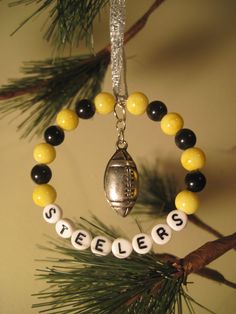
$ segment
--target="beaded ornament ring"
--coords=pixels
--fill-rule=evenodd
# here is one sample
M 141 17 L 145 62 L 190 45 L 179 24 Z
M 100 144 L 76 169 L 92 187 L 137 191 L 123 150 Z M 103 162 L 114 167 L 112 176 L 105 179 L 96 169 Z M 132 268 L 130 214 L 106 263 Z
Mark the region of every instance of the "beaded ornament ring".
M 127 258 L 133 250 L 139 254 L 146 254 L 151 250 L 153 242 L 159 245 L 167 243 L 171 239 L 172 231 L 181 231 L 187 223 L 187 215 L 195 212 L 199 206 L 199 202 L 195 192 L 199 192 L 204 188 L 206 180 L 203 174 L 199 171 L 205 164 L 205 155 L 201 149 L 194 147 L 196 142 L 196 136 L 191 130 L 183 128 L 183 118 L 176 113 L 168 113 L 165 104 L 159 101 L 149 102 L 148 98 L 142 92 L 136 92 L 128 96 L 128 91 L 126 79 L 126 62 L 124 48 L 125 15 L 126 9 L 125 0 L 110 0 L 110 30 L 112 87 L 114 96 L 104 92 L 97 95 L 93 102 L 86 99 L 80 100 L 76 105 L 76 111 L 65 109 L 58 113 L 56 120 L 57 125 L 51 126 L 44 133 L 45 142 L 37 145 L 34 150 L 34 159 L 39 163 L 31 170 L 31 177 L 38 186 L 34 189 L 33 198 L 36 205 L 44 207 L 43 216 L 46 222 L 54 224 L 58 235 L 63 238 L 70 238 L 75 249 L 84 250 L 90 247 L 93 254 L 105 256 L 112 252 L 116 258 Z M 138 116 L 146 112 L 149 118 L 154 121 L 160 121 L 161 129 L 165 134 L 175 136 L 175 144 L 184 151 L 181 157 L 182 166 L 190 172 L 185 176 L 186 189 L 180 192 L 175 199 L 176 208 L 167 215 L 166 223 L 157 224 L 152 228 L 150 235 L 142 233 L 134 236 L 131 242 L 125 239 L 119 238 L 112 242 L 104 236 L 96 236 L 94 239 L 88 230 L 77 230 L 71 220 L 63 217 L 62 210 L 55 203 L 57 194 L 54 188 L 49 184 L 52 174 L 48 166 L 56 157 L 55 146 L 60 145 L 64 139 L 64 132 L 73 130 L 78 126 L 79 118 L 84 119 L 92 118 L 96 112 L 103 115 L 113 112 L 116 119 L 116 127 L 118 135 L 116 145 L 117 149 L 107 164 L 104 177 L 104 188 L 107 200 L 111 207 L 120 215 L 124 217 L 128 215 L 135 203 L 138 195 L 139 186 L 138 171 L 134 161 L 127 150 L 128 145 L 125 139 L 126 119 L 126 108 L 130 113 Z
M 70 109 L 64 109 L 58 113 L 56 120 L 57 125 L 54 125 L 47 128 L 44 134 L 45 142 L 36 145 L 33 152 L 34 158 L 38 164 L 34 166 L 31 172 L 31 178 L 37 185 L 33 192 L 33 200 L 35 204 L 43 208 L 43 217 L 45 221 L 51 224 L 55 224 L 55 228 L 58 235 L 63 238 L 70 238 L 74 248 L 78 250 L 84 250 L 90 247 L 92 252 L 96 255 L 104 256 L 112 252 L 115 257 L 120 258 L 128 258 L 133 251 L 139 254 L 147 254 L 152 248 L 153 242 L 158 245 L 162 245 L 166 243 L 171 239 L 172 231 L 180 231 L 185 227 L 188 219 L 187 215 L 193 214 L 199 208 L 199 202 L 196 192 L 200 192 L 205 186 L 206 182 L 206 178 L 199 170 L 204 167 L 206 158 L 204 152 L 199 148 L 195 147 L 196 141 L 196 137 L 193 131 L 183 127 L 184 122 L 181 116 L 176 113 L 168 113 L 166 105 L 160 101 L 154 101 L 149 103 L 148 99 L 142 92 L 136 92 L 130 95 L 126 102 L 126 107 L 129 112 L 134 115 L 140 115 L 146 112 L 148 117 L 152 120 L 160 123 L 161 129 L 165 134 L 175 136 L 175 143 L 183 152 L 181 156 L 181 164 L 188 172 L 185 177 L 186 189 L 177 194 L 175 201 L 176 209 L 172 210 L 167 216 L 166 223 L 158 224 L 154 226 L 149 234 L 142 233 L 135 235 L 131 241 L 121 238 L 116 239 L 112 242 L 107 238 L 103 236 L 97 236 L 93 238 L 91 234 L 86 230 L 76 229 L 74 223 L 69 219 L 63 217 L 62 209 L 55 203 L 57 195 L 56 191 L 49 183 L 52 173 L 48 165 L 53 162 L 56 156 L 56 151 L 55 146 L 59 145 L 64 141 L 65 131 L 75 130 L 78 125 L 79 119 L 89 119 L 93 117 L 95 112 L 104 115 L 114 111 L 116 102 L 114 96 L 108 93 L 102 92 L 95 97 L 94 102 L 86 99 L 81 100 L 77 103 L 75 112 Z

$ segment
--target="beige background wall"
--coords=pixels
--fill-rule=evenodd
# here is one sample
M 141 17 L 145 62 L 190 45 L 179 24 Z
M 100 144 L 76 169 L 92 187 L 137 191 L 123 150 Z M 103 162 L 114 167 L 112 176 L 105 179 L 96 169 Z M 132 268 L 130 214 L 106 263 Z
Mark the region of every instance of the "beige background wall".
M 236 144 L 235 103 L 236 99 L 235 76 L 236 31 L 235 24 L 236 3 L 232 0 L 219 1 L 167 0 L 152 16 L 144 30 L 127 45 L 129 91 L 141 90 L 146 93 L 151 100 L 158 99 L 163 100 L 171 111 L 179 112 L 185 118 L 185 126 L 194 129 L 198 136 L 198 144 L 206 152 L 208 161 L 205 171 L 208 178 L 208 187 L 200 196 L 202 204 L 198 213 L 199 217 L 223 233 L 229 234 L 235 231 L 236 212 L 235 207 Z M 32 149 L 39 139 L 33 141 L 19 140 L 19 135 L 16 131 L 17 120 L 10 124 L 12 118 L 0 121 L 1 140 L 0 145 L 1 184 L 0 237 L 1 242 L 0 275 L 0 314 L 19 314 L 38 313 L 31 309 L 31 304 L 36 301 L 30 295 L 45 287 L 43 283 L 34 280 L 35 269 L 44 265 L 36 260 L 49 255 L 35 245 L 47 243 L 44 234 L 55 236 L 53 227 L 43 222 L 41 211 L 30 201 L 33 184 L 28 176 L 33 164 Z M 52 168 L 54 175 L 52 182 L 58 192 L 58 202 L 65 210 L 67 216 L 72 218 L 82 216 L 89 218 L 89 210 L 95 214 L 107 224 L 121 226 L 131 238 L 138 231 L 130 217 L 124 220 L 116 216 L 110 209 L 104 199 L 102 180 L 104 169 L 108 160 L 114 151 L 115 134 L 114 119 L 112 115 L 105 117 L 97 116 L 92 122 L 81 121 L 78 130 L 68 135 L 64 144 L 58 148 L 58 157 Z M 46 16 L 36 19 L 13 37 L 8 36 L 31 10 L 27 7 L 10 9 L 6 6 L 9 1 L 0 1 L 0 85 L 6 83 L 8 78 L 20 77 L 19 68 L 23 61 L 41 59 L 51 56 L 51 47 L 41 39 L 40 28 Z M 148 121 L 145 116 L 135 117 L 129 116 L 127 134 L 130 152 L 136 160 L 147 160 L 152 161 L 157 157 L 182 181 L 185 173 L 179 163 L 180 152 L 173 143 L 173 139 L 162 134 L 158 124 Z M 236 309 L 235 292 L 231 289 L 192 275 L 190 280 L 195 283 L 188 286 L 189 293 L 200 302 L 220 314 L 234 314 Z M 182 256 L 209 240 L 214 239 L 211 235 L 190 224 L 185 231 L 175 235 L 170 243 L 162 250 Z M 235 261 L 235 252 L 230 251 L 211 265 L 220 271 L 229 279 L 236 282 Z M 139 1 L 129 0 L 127 9 L 128 25 L 132 24 L 148 7 L 153 1 Z M 108 42 L 108 21 L 102 13 L 101 24 L 97 23 L 95 29 L 95 44 L 97 51 Z M 103 89 L 111 92 L 110 73 L 108 72 Z M 155 222 L 151 222 L 147 226 L 148 231 Z M 204 313 L 199 308 L 196 313 Z

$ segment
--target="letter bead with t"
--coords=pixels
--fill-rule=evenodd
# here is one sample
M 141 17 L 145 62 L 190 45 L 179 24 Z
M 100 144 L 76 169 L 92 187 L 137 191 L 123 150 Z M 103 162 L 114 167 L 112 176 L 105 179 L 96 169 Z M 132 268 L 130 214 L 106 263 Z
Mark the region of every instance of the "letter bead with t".
M 70 238 L 74 230 L 74 227 L 73 222 L 68 219 L 60 219 L 56 224 L 55 228 L 58 235 L 63 238 Z

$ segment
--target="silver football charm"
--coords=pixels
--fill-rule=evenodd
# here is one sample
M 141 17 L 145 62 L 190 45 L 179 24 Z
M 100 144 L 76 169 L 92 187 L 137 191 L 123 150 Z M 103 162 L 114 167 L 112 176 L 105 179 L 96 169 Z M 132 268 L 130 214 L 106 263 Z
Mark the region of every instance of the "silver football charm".
M 124 217 L 128 215 L 132 209 L 135 204 L 138 195 L 139 185 L 139 180 L 137 168 L 135 163 L 125 148 L 118 148 L 114 155 L 111 158 L 106 168 L 104 178 L 104 188 L 107 200 L 111 207 L 119 214 Z

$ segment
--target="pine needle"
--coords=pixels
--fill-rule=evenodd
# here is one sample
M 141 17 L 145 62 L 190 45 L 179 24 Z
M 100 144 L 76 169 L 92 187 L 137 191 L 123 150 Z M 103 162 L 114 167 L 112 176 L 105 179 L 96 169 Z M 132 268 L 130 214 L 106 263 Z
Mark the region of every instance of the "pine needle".
M 92 48 L 92 39 L 93 23 L 96 16 L 100 13 L 101 9 L 105 7 L 109 1 L 107 0 L 68 0 L 64 1 L 48 0 L 19 0 L 10 2 L 9 6 L 12 7 L 22 5 L 27 5 L 36 4 L 38 7 L 33 13 L 20 24 L 12 34 L 13 35 L 34 17 L 46 11 L 48 12 L 48 28 L 44 35 L 44 38 L 55 46 L 57 50 L 64 49 L 67 44 L 70 48 L 79 46 L 80 41 L 84 41 L 89 48 Z
M 0 114 L 4 117 L 7 115 L 18 112 L 18 115 L 24 115 L 23 121 L 18 126 L 18 130 L 23 130 L 22 137 L 26 137 L 30 135 L 41 135 L 45 128 L 49 126 L 54 120 L 57 113 L 64 107 L 69 107 L 73 106 L 75 99 L 87 98 L 92 100 L 97 93 L 101 90 L 101 86 L 109 61 L 109 54 L 102 53 L 96 56 L 86 55 L 77 57 L 61 58 L 54 60 L 50 59 L 43 61 L 27 62 L 22 70 L 26 76 L 20 79 L 10 81 L 10 84 L 0 88 L 0 99 L 4 100 L 4 96 L 13 94 L 15 96 L 9 100 L 0 103 Z
M 88 251 L 81 252 L 71 249 L 56 246 L 55 251 L 66 254 L 67 258 L 66 261 L 58 259 L 57 263 L 45 270 L 40 270 L 37 277 L 47 281 L 51 286 L 51 290 L 34 295 L 42 301 L 32 307 L 37 308 L 44 308 L 39 312 L 54 313 L 146 313 L 138 310 L 145 306 L 148 313 L 165 313 L 174 300 L 175 293 L 177 292 L 181 283 L 181 279 L 172 280 L 171 275 L 175 270 L 167 264 L 157 261 L 153 254 L 146 255 L 142 257 L 135 255 L 126 260 L 120 260 L 110 256 L 103 258 L 97 257 Z

